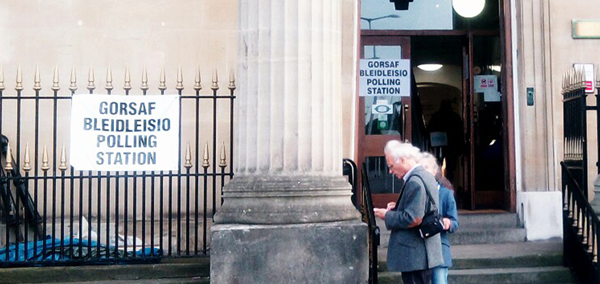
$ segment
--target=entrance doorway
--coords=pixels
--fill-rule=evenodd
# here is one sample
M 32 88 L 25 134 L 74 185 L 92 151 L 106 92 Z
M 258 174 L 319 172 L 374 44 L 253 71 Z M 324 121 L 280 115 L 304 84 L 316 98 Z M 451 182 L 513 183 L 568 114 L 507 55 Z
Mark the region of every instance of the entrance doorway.
M 412 74 L 412 89 L 410 97 L 359 97 L 359 125 L 366 127 L 362 132 L 359 128 L 358 163 L 364 163 L 368 174 L 375 207 L 384 207 L 387 202 L 396 201 L 402 182 L 389 174 L 383 154 L 383 147 L 387 141 L 395 139 L 403 141 L 407 140 L 423 150 L 433 153 L 445 167 L 445 175 L 453 183 L 458 209 L 505 209 L 510 197 L 510 187 L 505 184 L 505 162 L 506 148 L 503 144 L 506 139 L 502 81 L 503 75 L 502 45 L 497 31 L 467 31 L 433 35 L 382 36 L 362 34 L 361 58 L 410 59 Z M 371 105 L 382 99 L 394 105 L 394 113 L 382 118 L 370 113 Z M 430 70 L 421 64 L 440 64 L 440 69 Z M 380 125 L 380 119 L 388 121 Z
M 501 46 L 498 34 L 470 32 L 465 36 L 421 36 L 412 38 L 413 52 L 411 59 L 413 61 L 416 84 L 423 108 L 423 115 L 431 141 L 431 150 L 446 167 L 446 177 L 453 183 L 458 207 L 464 209 L 504 209 L 505 200 L 503 135 L 502 88 L 501 83 L 502 73 Z M 432 71 L 423 70 L 418 66 L 433 62 L 440 64 L 442 68 Z

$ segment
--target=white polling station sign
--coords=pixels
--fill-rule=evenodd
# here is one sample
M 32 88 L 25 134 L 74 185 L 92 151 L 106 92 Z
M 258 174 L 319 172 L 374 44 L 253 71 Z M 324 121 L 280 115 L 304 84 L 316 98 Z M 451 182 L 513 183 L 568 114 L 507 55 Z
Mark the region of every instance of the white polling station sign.
M 361 59 L 360 64 L 359 96 L 410 96 L 410 79 L 411 73 L 410 64 L 410 60 L 406 59 L 389 60 L 377 59 Z
M 82 94 L 72 96 L 71 119 L 71 132 L 70 155 L 71 165 L 77 170 L 112 171 L 145 171 L 178 170 L 179 152 L 179 125 L 180 95 L 159 95 L 137 96 Z

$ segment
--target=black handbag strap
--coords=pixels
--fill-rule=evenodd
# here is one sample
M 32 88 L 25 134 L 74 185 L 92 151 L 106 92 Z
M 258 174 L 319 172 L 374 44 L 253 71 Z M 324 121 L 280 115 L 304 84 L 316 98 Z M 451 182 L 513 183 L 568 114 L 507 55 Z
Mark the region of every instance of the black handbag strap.
M 417 176 L 422 182 L 425 188 L 425 190 L 428 196 L 429 201 L 434 207 L 436 211 L 437 209 L 439 213 L 439 211 L 436 204 L 434 199 L 432 198 L 431 194 L 427 185 L 421 176 L 415 175 L 411 175 L 411 176 L 409 179 L 413 176 Z M 407 181 L 408 183 L 408 180 Z

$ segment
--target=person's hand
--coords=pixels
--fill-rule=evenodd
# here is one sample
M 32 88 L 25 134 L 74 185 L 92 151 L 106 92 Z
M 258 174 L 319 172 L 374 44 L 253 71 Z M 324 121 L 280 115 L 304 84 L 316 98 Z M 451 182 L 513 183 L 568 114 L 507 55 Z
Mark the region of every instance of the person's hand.
M 451 220 L 448 218 L 444 218 L 442 219 L 443 223 L 444 230 L 449 230 L 451 225 Z
M 383 220 L 385 220 L 385 215 L 388 210 L 387 209 L 379 208 L 373 208 L 375 216 Z
M 395 208 L 396 204 L 396 202 L 390 202 L 387 204 L 387 208 L 385 209 L 389 210 L 393 210 Z

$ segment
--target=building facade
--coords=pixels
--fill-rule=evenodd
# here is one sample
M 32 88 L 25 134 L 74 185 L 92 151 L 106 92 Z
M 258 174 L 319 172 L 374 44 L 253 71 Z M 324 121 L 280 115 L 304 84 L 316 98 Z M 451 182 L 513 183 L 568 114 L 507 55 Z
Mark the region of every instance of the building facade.
M 387 169 L 381 159 L 385 142 L 391 139 L 406 139 L 434 153 L 446 163 L 447 175 L 453 181 L 459 205 L 464 210 L 496 210 L 517 212 L 530 240 L 562 237 L 560 163 L 563 159 L 562 84 L 563 74 L 575 64 L 600 64 L 599 56 L 594 52 L 600 40 L 573 38 L 573 20 L 597 20 L 600 4 L 590 0 L 558 1 L 486 0 L 480 14 L 469 18 L 459 15 L 450 0 L 426 1 L 339 0 L 327 19 L 343 23 L 335 33 L 336 73 L 339 77 L 335 113 L 324 113 L 322 118 L 313 117 L 313 123 L 331 124 L 326 132 L 332 133 L 340 151 L 323 155 L 329 164 L 336 157 L 350 158 L 367 167 L 377 195 L 376 201 L 383 203 L 397 195 L 398 182 L 386 175 Z M 109 75 L 116 81 L 130 82 L 134 90 L 143 90 L 145 69 L 151 79 L 147 82 L 150 91 L 160 95 L 161 70 L 167 70 L 167 91 L 177 92 L 178 71 L 182 70 L 182 81 L 191 83 L 184 93 L 192 90 L 198 74 L 204 87 L 201 92 L 208 92 L 215 76 L 220 79 L 222 89 L 238 72 L 242 15 L 238 13 L 244 5 L 261 3 L 261 8 L 280 8 L 278 1 L 170 1 L 154 0 L 143 4 L 118 1 L 86 3 L 74 1 L 44 2 L 0 2 L 0 31 L 4 36 L 0 43 L 0 77 L 4 92 L 20 87 L 31 93 L 41 83 L 42 95 L 50 96 L 54 80 L 61 90 L 69 90 L 75 69 L 78 92 L 85 92 L 91 81 L 104 90 Z M 397 82 L 392 78 L 375 78 L 372 94 L 362 94 L 361 72 L 378 71 L 367 62 L 403 61 L 407 65 L 407 81 Z M 32 143 L 34 130 L 18 132 L 15 106 L 4 104 L 1 132 L 16 144 Z M 280 159 L 285 147 L 255 151 L 247 143 L 245 149 L 234 148 L 234 159 L 225 168 L 235 172 L 237 159 L 247 159 L 247 155 L 264 155 L 257 160 L 267 164 Z M 260 30 L 287 24 L 292 31 L 298 28 L 275 14 L 260 22 Z M 57 128 L 58 143 L 70 148 L 68 127 Z M 133 212 L 114 206 L 101 216 L 133 216 Z M 229 131 L 219 131 L 218 144 L 235 145 Z M 53 142 L 42 134 L 38 149 L 41 157 L 33 165 L 42 171 L 41 144 Z M 441 69 L 429 72 L 419 68 L 423 64 L 441 64 Z M 217 129 L 229 129 L 229 114 L 224 114 Z M 590 185 L 595 177 L 595 159 L 589 159 Z M 200 125 L 202 135 L 212 135 L 210 123 Z M 69 116 L 59 112 L 58 123 L 68 125 Z M 208 212 L 219 211 L 220 204 L 208 202 Z M 277 119 L 262 118 L 265 126 L 277 125 Z M 299 95 L 297 101 L 309 109 L 311 102 Z M 193 151 L 202 153 L 204 143 L 192 144 Z M 269 129 L 247 127 L 252 135 Z M 409 86 L 408 91 L 388 87 L 394 84 Z M 221 192 L 215 191 L 209 199 L 220 200 Z M 105 185 L 99 185 L 102 198 L 107 197 Z M 277 42 L 260 42 L 259 50 Z M 60 157 L 59 148 L 50 152 L 50 156 Z M 596 157 L 596 149 L 589 148 L 590 157 Z M 322 15 L 314 8 L 307 15 Z M 302 126 L 303 132 L 312 129 L 311 124 Z M 588 145 L 595 145 L 596 137 L 591 136 Z M 26 156 L 22 145 L 18 157 Z M 388 109 L 380 114 L 377 105 Z M 227 182 L 215 181 L 219 188 Z M 241 87 L 238 98 L 246 95 Z M 195 127 L 184 123 L 183 129 Z M 595 122 L 588 127 L 595 130 Z

